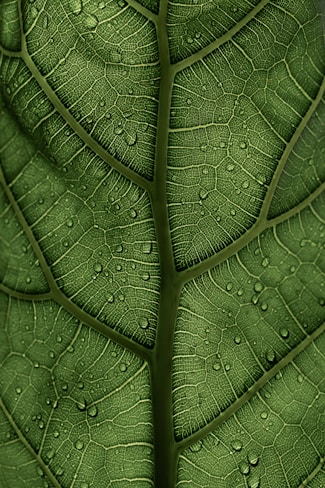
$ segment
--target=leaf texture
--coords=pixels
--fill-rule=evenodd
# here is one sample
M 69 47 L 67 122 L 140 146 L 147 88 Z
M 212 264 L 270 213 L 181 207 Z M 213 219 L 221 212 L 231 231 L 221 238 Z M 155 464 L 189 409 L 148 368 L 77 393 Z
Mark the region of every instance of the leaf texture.
M 324 16 L 322 1 L 312 0 L 203 0 L 170 1 L 164 0 L 1 0 L 0 13 L 0 487 L 80 488 L 175 487 L 220 488 L 321 488 L 325 486 L 325 401 L 324 286 L 325 72 Z

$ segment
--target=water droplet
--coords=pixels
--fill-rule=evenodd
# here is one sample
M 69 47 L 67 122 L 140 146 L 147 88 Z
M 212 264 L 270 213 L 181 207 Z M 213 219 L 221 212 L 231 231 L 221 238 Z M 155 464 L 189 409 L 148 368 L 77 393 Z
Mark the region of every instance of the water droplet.
M 264 302 L 261 304 L 261 309 L 262 311 L 266 311 L 268 308 L 268 304 Z
M 208 144 L 201 144 L 200 149 L 202 152 L 206 152 L 208 146 L 206 145 Z
M 250 471 L 250 467 L 248 463 L 246 461 L 242 461 L 239 465 L 239 469 L 242 474 L 247 475 L 248 475 Z
M 77 15 L 81 13 L 82 11 L 83 6 L 82 4 L 82 0 L 71 0 L 69 1 L 70 7 L 71 9 L 73 14 Z
M 263 411 L 260 415 L 262 419 L 265 419 L 263 420 L 267 419 L 268 415 L 269 414 L 265 411 Z
M 76 407 L 77 405 L 78 410 L 83 411 L 86 409 L 86 401 L 85 399 L 81 399 L 76 402 Z
M 84 387 L 84 383 L 81 381 L 80 380 L 77 384 L 77 385 L 79 389 L 83 389 Z
M 226 147 L 226 143 L 223 141 L 222 140 L 219 144 L 220 149 L 221 148 L 225 148 Z
M 259 299 L 257 295 L 253 295 L 251 299 L 251 301 L 255 306 L 258 302 L 258 298 Z
M 25 278 L 27 279 L 25 280 L 27 284 L 30 284 L 31 283 L 31 279 L 29 276 Z
M 43 429 L 45 424 L 44 424 L 43 420 L 40 420 L 38 423 L 38 427 L 41 429 Z
M 226 364 L 225 365 L 225 371 L 228 371 L 226 372 L 230 371 L 231 367 L 232 366 L 228 363 Z
M 114 301 L 114 296 L 113 294 L 109 294 L 106 299 L 107 299 L 108 304 L 109 303 L 113 303 Z
M 239 336 L 235 336 L 234 341 L 236 344 L 240 344 L 241 342 L 241 337 Z
M 235 166 L 233 165 L 235 164 L 228 164 L 226 168 L 228 172 L 229 170 L 229 172 L 233 171 Z
M 260 484 L 260 478 L 256 475 L 255 474 L 250 478 L 248 479 L 247 483 L 249 488 L 259 488 Z
M 246 149 L 247 148 L 247 144 L 245 142 L 241 142 L 240 144 L 240 148 L 242 149 Z
M 236 210 L 235 209 L 231 209 L 230 214 L 233 216 L 237 215 L 236 214 Z
M 136 144 L 137 140 L 137 133 L 135 132 L 133 133 L 125 133 L 124 138 L 125 141 L 128 146 L 134 146 Z
M 291 266 L 290 268 L 290 272 L 293 273 L 296 271 L 296 267 L 295 266 Z
M 219 371 L 221 368 L 221 366 L 219 362 L 215 362 L 217 363 L 214 363 L 212 367 L 215 371 Z
M 150 279 L 150 274 L 149 272 L 146 272 L 142 273 L 141 277 L 143 281 L 149 281 Z
M 269 349 L 266 351 L 266 355 L 265 355 L 268 362 L 273 363 L 275 361 L 276 357 L 275 353 L 273 349 Z
M 54 431 L 53 434 L 54 437 L 57 438 L 60 436 L 60 432 L 58 431 Z
M 262 261 L 262 263 L 261 263 L 264 268 L 268 267 L 269 265 L 269 260 L 266 256 Z
M 248 181 L 244 181 L 242 184 L 242 188 L 245 189 L 247 189 L 249 186 L 249 182 Z
M 259 457 L 256 451 L 249 451 L 247 457 L 248 461 L 252 466 L 256 466 L 257 465 L 259 461 Z
M 122 303 L 125 299 L 125 295 L 121 293 L 121 294 L 118 295 L 119 302 L 120 301 L 122 301 Z
M 66 223 L 67 227 L 71 228 L 72 227 L 73 227 L 74 224 L 72 219 L 70 219 L 67 221 L 67 225 Z
M 141 320 L 140 318 L 139 324 L 142 329 L 147 329 L 149 326 L 149 320 L 146 318 L 142 318 Z
M 41 477 L 45 476 L 44 475 L 44 473 L 42 469 L 40 468 L 42 467 L 37 466 L 36 471 L 37 475 Z
M 282 327 L 279 332 L 280 332 L 281 337 L 285 339 L 287 339 L 289 336 L 289 330 L 287 328 L 283 327 Z
M 263 286 L 261 282 L 256 282 L 254 285 L 254 290 L 258 293 L 259 293 L 263 290 Z
M 66 383 L 65 382 L 62 386 L 62 390 L 65 391 L 69 390 L 68 389 L 68 384 Z
M 21 394 L 22 392 L 22 388 L 20 387 L 16 387 L 15 391 L 16 391 L 17 394 Z
M 87 412 L 90 417 L 96 417 L 98 413 L 98 410 L 96 405 L 92 405 L 88 408 Z
M 52 459 L 55 455 L 55 450 L 53 449 L 49 449 L 51 450 L 47 451 L 46 455 L 48 459 Z
M 241 450 L 243 446 L 242 442 L 240 440 L 236 439 L 232 441 L 231 446 L 235 451 L 241 451 Z
M 201 450 L 202 446 L 202 441 L 200 440 L 196 442 L 190 446 L 190 448 L 191 452 L 196 453 L 194 452 L 199 452 Z
M 119 367 L 119 369 L 122 373 L 123 372 L 127 371 L 127 365 L 125 363 L 121 363 Z
M 89 488 L 89 484 L 85 482 L 83 482 L 80 484 L 80 488 Z
M 97 273 L 101 273 L 103 268 L 101 264 L 100 263 L 96 263 L 94 266 L 94 271 Z
M 88 14 L 84 19 L 83 21 L 83 25 L 87 28 L 90 29 L 95 29 L 98 23 L 98 19 L 96 17 L 96 16 Z
M 188 36 L 187 39 L 186 39 L 189 44 L 192 44 L 194 40 L 193 39 L 191 36 Z
M 81 440 L 77 440 L 74 445 L 74 447 L 78 450 L 82 450 L 84 446 L 84 444 Z
M 115 250 L 117 253 L 121 253 L 123 252 L 123 248 L 122 244 L 118 245 L 117 245 L 115 249 Z
M 233 287 L 233 285 L 230 281 L 228 284 L 227 282 L 226 289 L 227 291 L 231 291 Z
M 58 467 L 55 474 L 58 476 L 62 476 L 64 473 L 64 469 L 62 467 Z
M 304 380 L 303 376 L 300 374 L 297 376 L 297 379 L 298 383 L 302 384 Z
M 129 214 L 130 212 L 130 216 L 133 218 L 136 218 L 137 216 L 137 211 L 134 209 L 130 209 Z

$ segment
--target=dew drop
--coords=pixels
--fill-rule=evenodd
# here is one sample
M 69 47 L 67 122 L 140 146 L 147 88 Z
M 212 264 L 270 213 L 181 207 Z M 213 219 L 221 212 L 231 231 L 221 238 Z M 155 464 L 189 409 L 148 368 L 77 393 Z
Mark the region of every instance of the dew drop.
M 299 384 L 302 384 L 304 380 L 303 376 L 300 374 L 297 376 L 297 380 Z
M 89 484 L 85 482 L 83 482 L 80 484 L 80 488 L 89 488 Z
M 268 308 L 268 304 L 264 302 L 261 304 L 261 309 L 262 311 L 266 311 Z
M 247 189 L 249 186 L 249 182 L 248 181 L 244 181 L 242 184 L 242 188 L 245 189 Z
M 207 190 L 203 189 L 201 189 L 199 193 L 199 197 L 201 200 L 205 200 L 208 196 L 209 192 Z
M 247 457 L 248 461 L 252 466 L 256 466 L 257 465 L 259 461 L 259 457 L 256 451 L 249 451 Z
M 16 387 L 15 391 L 16 391 L 17 394 L 21 394 L 22 392 L 22 388 L 20 387 Z
M 30 284 L 31 283 L 31 279 L 29 276 L 25 278 L 27 279 L 25 280 L 27 284 Z
M 268 415 L 269 414 L 265 411 L 263 411 L 260 415 L 263 420 L 267 419 Z
M 136 218 L 137 216 L 137 211 L 134 209 L 130 209 L 129 213 L 131 217 L 132 218 Z
M 114 301 L 114 296 L 113 294 L 109 294 L 106 299 L 107 299 L 108 304 L 109 303 L 113 303 Z
M 81 13 L 82 11 L 83 6 L 82 4 L 82 0 L 71 0 L 69 1 L 70 7 L 71 9 L 73 14 L 77 15 Z
M 275 353 L 273 349 L 268 349 L 265 356 L 268 362 L 273 363 L 275 361 L 276 357 Z
M 81 440 L 77 440 L 74 445 L 74 447 L 78 450 L 82 450 L 84 446 L 84 444 Z
M 227 291 L 231 291 L 233 287 L 233 285 L 230 281 L 228 284 L 227 282 L 226 289 Z
M 54 438 L 58 438 L 60 436 L 60 432 L 58 431 L 54 431 L 53 434 Z
M 128 146 L 134 146 L 136 144 L 137 140 L 138 137 L 136 132 L 130 134 L 129 133 L 125 133 L 124 138 L 125 141 Z
M 127 370 L 127 365 L 125 363 L 121 363 L 119 367 L 119 370 L 122 372 L 126 372 Z
M 149 326 L 149 322 L 148 318 L 142 318 L 141 320 L 140 318 L 139 324 L 142 329 L 147 329 Z
M 86 401 L 85 399 L 81 399 L 76 402 L 76 407 L 77 405 L 78 410 L 83 411 L 86 409 Z
M 229 170 L 229 172 L 233 171 L 235 166 L 233 165 L 235 164 L 228 164 L 226 168 L 228 172 Z
M 242 149 L 246 149 L 247 148 L 247 144 L 245 142 L 241 142 L 240 144 L 240 148 Z
M 239 469 L 242 474 L 247 475 L 248 475 L 250 471 L 250 467 L 248 463 L 246 461 L 242 461 L 239 465 Z
M 282 327 L 279 332 L 280 332 L 281 337 L 285 339 L 287 339 L 289 336 L 289 330 L 287 328 L 283 327 Z
M 103 268 L 101 264 L 100 263 L 96 263 L 94 266 L 94 271 L 97 273 L 101 273 Z
M 84 383 L 81 381 L 80 380 L 77 384 L 77 385 L 79 389 L 83 389 L 84 387 Z
M 254 284 L 254 288 L 255 292 L 259 293 L 263 290 L 263 286 L 261 282 L 257 282 Z
M 150 273 L 148 272 L 144 272 L 141 276 L 142 280 L 145 281 L 149 281 L 150 279 Z
M 221 148 L 225 148 L 226 147 L 226 143 L 223 141 L 222 140 L 219 144 L 220 149 Z
M 230 371 L 231 367 L 232 366 L 228 363 L 226 364 L 225 365 L 225 371 L 228 371 L 226 372 Z
M 260 484 L 260 479 L 259 477 L 255 475 L 248 479 L 247 483 L 249 488 L 259 488 Z
M 125 299 L 125 295 L 121 293 L 121 294 L 118 295 L 119 302 L 120 301 L 122 301 L 122 303 Z
M 239 336 L 235 336 L 234 340 L 235 344 L 240 344 L 241 342 L 241 337 Z
M 233 449 L 233 450 L 237 451 L 241 451 L 241 450 L 243 446 L 242 442 L 240 440 L 236 439 L 232 441 L 231 446 Z
M 123 248 L 122 244 L 118 245 L 117 245 L 115 249 L 115 250 L 117 253 L 121 253 L 123 252 Z
M 208 146 L 206 145 L 208 144 L 201 144 L 200 149 L 202 152 L 206 152 Z
M 96 405 L 92 405 L 88 408 L 87 412 L 90 417 L 96 417 L 98 413 L 98 410 Z
M 231 209 L 230 214 L 233 216 L 237 215 L 236 214 L 236 210 L 235 209 Z
M 212 370 L 219 371 L 221 368 L 221 366 L 219 362 L 215 362 L 217 363 L 214 363 L 212 367 L 214 369 Z
M 72 228 L 74 224 L 72 219 L 70 219 L 68 220 L 66 225 L 68 226 L 66 227 Z
M 262 261 L 262 263 L 261 263 L 264 268 L 267 268 L 269 265 L 269 260 L 266 256 Z
M 96 16 L 88 14 L 84 19 L 83 21 L 83 25 L 87 28 L 90 29 L 95 29 L 98 23 L 98 19 L 96 17 Z

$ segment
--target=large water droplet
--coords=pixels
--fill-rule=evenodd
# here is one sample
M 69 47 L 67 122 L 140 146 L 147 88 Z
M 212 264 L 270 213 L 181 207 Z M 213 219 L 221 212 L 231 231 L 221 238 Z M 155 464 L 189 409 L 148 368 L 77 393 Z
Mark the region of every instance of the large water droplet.
M 249 451 L 247 457 L 248 461 L 252 466 L 256 466 L 257 465 L 259 461 L 259 457 L 256 451 Z
M 248 463 L 246 461 L 242 461 L 239 465 L 239 469 L 242 474 L 247 475 L 248 475 L 250 471 L 250 467 Z

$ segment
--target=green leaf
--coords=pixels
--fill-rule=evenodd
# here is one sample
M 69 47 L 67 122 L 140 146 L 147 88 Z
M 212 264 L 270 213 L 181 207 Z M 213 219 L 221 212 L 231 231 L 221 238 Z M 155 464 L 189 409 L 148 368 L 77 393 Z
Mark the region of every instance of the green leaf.
M 2 0 L 0 6 L 0 473 L 0 487 L 104 488 L 108 487 L 204 488 L 320 488 L 325 486 L 325 293 L 324 276 L 325 206 L 324 202 L 325 158 L 325 55 L 323 2 L 315 0 L 226 0 L 173 2 L 150 0 Z

